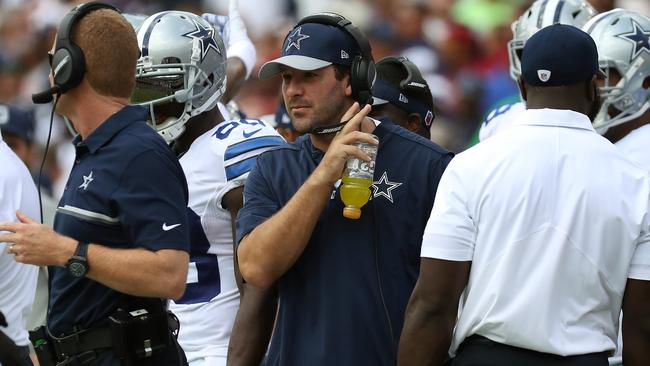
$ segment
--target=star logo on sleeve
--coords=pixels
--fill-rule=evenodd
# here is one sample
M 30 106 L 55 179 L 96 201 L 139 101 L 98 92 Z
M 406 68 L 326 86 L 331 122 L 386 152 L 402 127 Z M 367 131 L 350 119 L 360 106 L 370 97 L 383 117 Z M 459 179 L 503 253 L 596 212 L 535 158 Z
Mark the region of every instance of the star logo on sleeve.
M 387 172 L 383 172 L 383 173 L 379 181 L 373 182 L 372 189 L 373 187 L 373 198 L 377 197 L 382 196 L 389 200 L 392 204 L 394 202 L 392 194 L 392 191 L 402 185 L 402 183 L 392 182 L 388 180 L 387 176 Z
M 650 53 L 650 30 L 646 30 L 641 27 L 638 23 L 632 20 L 633 30 L 632 32 L 618 35 L 618 37 L 629 41 L 633 43 L 634 47 L 632 54 L 631 59 L 635 59 L 638 55 L 645 51 Z
M 82 188 L 85 190 L 87 189 L 90 183 L 94 180 L 93 175 L 93 173 L 92 170 L 88 176 L 84 175 L 83 174 L 83 178 L 84 182 L 77 188 Z
M 301 34 L 301 27 L 299 27 L 291 33 L 287 39 L 287 46 L 285 50 L 286 53 L 291 47 L 295 47 L 299 51 L 301 46 L 301 41 L 302 41 L 310 37 L 310 36 L 305 34 Z
M 202 26 L 199 22 L 193 21 L 194 25 L 197 26 L 195 30 L 182 35 L 182 36 L 193 39 L 199 39 L 201 46 L 201 62 L 209 50 L 212 49 L 219 54 L 221 53 L 217 45 L 213 36 L 215 30 L 210 27 L 208 28 Z

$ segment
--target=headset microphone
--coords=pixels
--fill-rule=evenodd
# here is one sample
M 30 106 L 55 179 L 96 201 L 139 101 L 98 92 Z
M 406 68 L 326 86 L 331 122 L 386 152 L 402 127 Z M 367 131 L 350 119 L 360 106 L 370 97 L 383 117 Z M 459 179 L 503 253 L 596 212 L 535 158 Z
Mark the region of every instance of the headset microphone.
M 33 94 L 32 95 L 32 99 L 33 103 L 38 104 L 46 104 L 52 102 L 54 98 L 53 97 L 54 94 L 59 94 L 61 89 L 57 86 L 55 86 L 45 91 Z

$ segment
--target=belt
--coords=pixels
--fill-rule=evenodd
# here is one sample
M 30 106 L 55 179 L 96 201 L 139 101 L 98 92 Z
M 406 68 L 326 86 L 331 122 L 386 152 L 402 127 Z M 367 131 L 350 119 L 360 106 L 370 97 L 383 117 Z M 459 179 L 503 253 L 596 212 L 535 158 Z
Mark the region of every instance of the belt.
M 113 344 L 111 335 L 111 331 L 109 327 L 98 327 L 80 331 L 68 336 L 57 338 L 52 338 L 51 341 L 54 346 L 57 358 L 61 360 L 90 351 L 93 351 L 99 349 L 112 348 Z

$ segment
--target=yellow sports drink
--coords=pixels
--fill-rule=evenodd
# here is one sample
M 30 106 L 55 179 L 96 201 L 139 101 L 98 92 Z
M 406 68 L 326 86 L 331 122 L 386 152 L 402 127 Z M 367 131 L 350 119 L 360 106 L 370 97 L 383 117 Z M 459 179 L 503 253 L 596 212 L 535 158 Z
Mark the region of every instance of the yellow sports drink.
M 361 208 L 369 201 L 371 192 L 369 187 L 373 184 L 375 160 L 378 146 L 365 143 L 357 143 L 356 145 L 370 156 L 372 160 L 369 162 L 363 161 L 356 158 L 352 158 L 347 161 L 346 168 L 342 178 L 342 185 L 340 189 L 340 196 L 345 206 L 343 210 L 343 216 L 350 219 L 359 219 L 361 215 Z

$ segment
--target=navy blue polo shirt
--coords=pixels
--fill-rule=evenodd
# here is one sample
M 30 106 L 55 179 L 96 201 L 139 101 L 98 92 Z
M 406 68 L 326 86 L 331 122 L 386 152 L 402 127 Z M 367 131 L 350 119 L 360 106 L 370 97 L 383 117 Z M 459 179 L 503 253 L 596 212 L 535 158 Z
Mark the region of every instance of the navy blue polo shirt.
M 453 155 L 431 142 L 389 122 L 383 122 L 373 132 L 380 139 L 372 189 L 372 200 L 363 208 L 360 220 L 349 220 L 342 216 L 343 206 L 337 188 L 333 188 L 332 196 L 319 219 L 306 248 L 293 267 L 279 279 L 280 308 L 274 335 L 270 347 L 267 365 L 351 365 L 394 365 L 397 345 L 403 323 L 405 309 L 419 272 L 420 250 L 423 232 L 431 211 L 439 179 Z M 248 177 L 244 192 L 245 202 L 237 217 L 238 241 L 283 207 L 301 186 L 322 159 L 323 153 L 312 145 L 309 136 L 303 136 L 293 144 L 264 153 L 258 157 L 257 164 Z M 383 301 L 380 292 L 379 277 L 382 283 Z
M 54 225 L 57 232 L 81 241 L 122 249 L 143 248 L 153 251 L 168 249 L 189 251 L 189 241 L 187 211 L 187 186 L 181 166 L 171 150 L 152 128 L 145 124 L 146 108 L 129 105 L 111 116 L 84 140 L 75 138 L 76 159 L 58 207 Z M 125 306 L 137 302 L 138 298 L 118 292 L 88 278 L 74 278 L 64 267 L 50 267 L 50 296 L 48 326 L 53 335 L 70 334 L 74 325 L 83 329 L 104 323 L 109 315 L 119 306 Z

